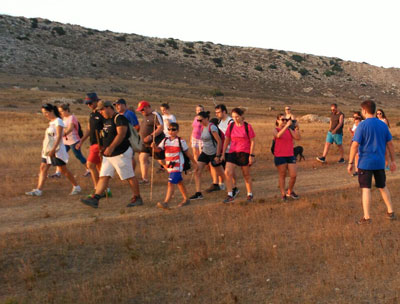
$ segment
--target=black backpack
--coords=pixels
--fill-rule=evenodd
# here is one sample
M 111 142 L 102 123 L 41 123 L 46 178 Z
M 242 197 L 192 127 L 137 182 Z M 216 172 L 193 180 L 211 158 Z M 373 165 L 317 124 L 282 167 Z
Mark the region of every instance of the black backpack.
M 191 163 L 190 159 L 183 150 L 181 143 L 181 139 L 179 136 L 178 138 L 180 149 L 182 153 L 184 158 L 183 170 L 187 175 L 187 171 L 191 169 Z
M 80 124 L 78 120 L 78 134 L 81 139 L 83 136 L 83 132 Z

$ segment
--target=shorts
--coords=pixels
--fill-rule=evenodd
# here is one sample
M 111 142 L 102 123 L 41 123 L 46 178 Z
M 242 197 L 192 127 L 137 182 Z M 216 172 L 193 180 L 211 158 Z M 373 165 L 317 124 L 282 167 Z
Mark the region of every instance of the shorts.
M 296 164 L 296 158 L 294 156 L 290 156 L 288 157 L 274 157 L 274 162 L 276 167 L 277 166 L 285 164 Z
M 99 175 L 101 177 L 106 176 L 113 177 L 116 170 L 121 180 L 125 180 L 131 178 L 135 176 L 133 169 L 132 162 L 132 157 L 133 151 L 130 146 L 124 153 L 115 156 L 109 157 L 103 156 L 103 158 Z
M 99 154 L 99 146 L 98 144 L 94 144 L 90 146 L 89 150 L 89 154 L 87 158 L 87 161 L 95 164 L 100 164 L 101 162 L 101 158 Z
M 212 155 L 208 155 L 203 152 L 199 155 L 199 156 L 197 161 L 200 162 L 207 164 L 210 163 L 213 167 L 217 167 L 222 165 L 222 163 L 216 163 L 214 160 L 214 159 L 216 156 L 216 154 Z
M 193 148 L 202 148 L 203 144 L 203 141 L 201 139 L 197 139 L 192 137 L 191 143 Z
M 226 162 L 229 162 L 234 164 L 238 166 L 248 166 L 249 164 L 249 158 L 250 154 L 245 152 L 235 152 L 231 153 L 227 153 L 225 154 Z
M 51 165 L 54 166 L 64 166 L 67 164 L 62 160 L 61 159 L 54 157 L 49 158 L 51 159 Z M 47 159 L 42 157 L 41 162 L 47 164 Z
M 154 159 L 159 160 L 164 160 L 165 158 L 165 151 L 163 150 L 159 152 L 154 152 Z M 140 152 L 141 153 L 146 153 L 152 156 L 152 148 L 147 146 L 144 146 L 144 144 Z
M 183 180 L 181 172 L 173 172 L 169 173 L 169 175 L 168 182 L 172 184 L 177 184 L 181 182 Z
M 342 142 L 343 134 L 333 134 L 329 131 L 328 131 L 326 139 L 326 143 L 327 142 L 331 144 L 335 143 L 337 145 L 342 145 Z
M 374 176 L 376 188 L 385 188 L 386 184 L 386 176 L 385 171 L 384 169 L 376 170 L 366 170 L 358 168 L 358 179 L 360 187 L 361 188 L 369 188 L 370 190 L 372 183 L 372 176 Z

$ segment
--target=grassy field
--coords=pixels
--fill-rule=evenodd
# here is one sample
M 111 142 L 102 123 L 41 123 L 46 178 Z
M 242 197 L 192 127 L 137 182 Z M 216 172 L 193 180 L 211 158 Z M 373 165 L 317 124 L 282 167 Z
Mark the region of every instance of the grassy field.
M 166 212 L 154 207 L 165 195 L 167 175 L 155 174 L 153 201 L 149 200 L 149 185 L 141 188 L 145 205 L 136 209 L 125 208 L 130 196 L 127 186 L 116 178 L 111 183 L 113 197 L 102 201 L 97 211 L 80 204 L 78 197 L 69 197 L 70 186 L 65 178 L 47 181 L 42 197 L 28 197 L 23 194 L 36 185 L 42 139 L 47 123 L 39 113 L 41 102 L 60 97 L 83 98 L 79 92 L 35 91 L 24 89 L 5 89 L 0 91 L 0 120 L 3 127 L 0 136 L 1 191 L 0 196 L 0 303 L 327 303 L 400 303 L 399 221 L 388 222 L 385 218 L 385 209 L 378 192 L 373 190 L 372 225 L 359 227 L 353 222 L 363 214 L 357 180 L 346 173 L 346 166 L 337 164 L 338 155 L 335 148 L 329 153 L 328 164 L 317 163 L 314 158 L 321 153 L 328 125 L 321 123 L 301 123 L 302 140 L 297 143 L 304 147 L 306 160 L 298 163 L 298 179 L 295 190 L 300 196 L 299 201 L 281 202 L 277 176 L 270 151 L 274 118 L 283 108 L 285 102 L 277 100 L 245 99 L 238 96 L 222 100 L 230 107 L 240 105 L 248 108 L 246 118 L 255 128 L 257 162 L 252 172 L 255 202 L 251 204 L 244 203 L 245 193 L 243 180 L 239 177 L 240 196 L 233 206 L 221 205 L 225 193 L 213 193 L 183 209 Z M 181 125 L 181 135 L 188 140 L 195 105 L 200 103 L 212 110 L 212 100 L 177 96 L 167 90 L 152 100 L 156 106 L 160 100 L 168 100 Z M 313 113 L 328 116 L 330 100 L 296 102 L 291 106 L 297 116 Z M 72 155 L 68 165 L 86 193 L 91 191 L 91 179 L 82 177 L 83 168 Z M 397 211 L 400 173 L 388 173 L 388 183 Z M 395 147 L 400 136 L 400 127 L 395 126 L 400 117 L 400 110 L 385 108 L 392 125 Z M 71 107 L 82 123 L 87 121 L 88 112 L 84 105 L 76 104 Z M 340 104 L 347 117 L 358 108 L 359 100 Z M 189 175 L 184 178 L 190 194 L 194 192 L 194 184 Z M 346 159 L 351 136 L 345 134 Z M 182 200 L 177 192 L 171 205 Z M 210 181 L 208 174 L 204 174 L 204 188 Z M 133 105 L 134 96 L 126 99 Z M 120 96 L 106 96 L 112 100 Z M 83 150 L 87 155 L 87 144 Z

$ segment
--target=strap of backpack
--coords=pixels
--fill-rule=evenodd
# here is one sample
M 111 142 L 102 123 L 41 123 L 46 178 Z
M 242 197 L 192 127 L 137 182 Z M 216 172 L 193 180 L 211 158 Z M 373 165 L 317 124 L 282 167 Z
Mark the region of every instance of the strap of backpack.
M 249 132 L 248 123 L 246 122 L 244 122 L 245 130 L 248 137 L 250 140 Z

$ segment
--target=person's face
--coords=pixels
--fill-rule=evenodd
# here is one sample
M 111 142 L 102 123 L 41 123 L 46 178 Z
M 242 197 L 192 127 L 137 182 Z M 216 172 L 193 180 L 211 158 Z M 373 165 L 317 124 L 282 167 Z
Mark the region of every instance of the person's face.
M 169 126 L 168 128 L 168 132 L 171 137 L 176 137 L 178 133 L 178 129 L 174 126 Z
M 291 108 L 290 107 L 286 107 L 285 110 L 286 113 L 290 113 L 291 112 Z
M 122 113 L 125 112 L 126 108 L 126 105 L 125 104 L 121 104 L 117 103 L 116 105 L 115 103 L 116 110 L 121 113 L 122 111 Z
M 376 113 L 377 117 L 382 119 L 383 117 L 383 113 L 381 111 L 377 111 Z
M 53 118 L 54 114 L 52 112 L 45 110 L 47 109 L 42 108 L 41 111 L 43 115 L 43 116 L 49 120 L 51 120 Z
M 69 116 L 69 111 L 67 110 L 65 110 L 61 107 L 59 107 L 58 110 L 61 116 L 62 117 L 64 118 Z
M 336 113 L 337 108 L 333 106 L 331 108 L 331 112 L 334 113 Z
M 99 110 L 100 114 L 105 118 L 107 119 L 112 117 L 113 112 L 112 108 L 108 107 L 104 107 L 103 109 Z
M 215 109 L 215 113 L 217 118 L 220 119 L 224 118 L 225 114 L 225 112 L 224 112 L 220 109 Z
M 238 114 L 234 112 L 232 114 L 232 119 L 233 119 L 235 123 L 241 123 L 243 121 L 242 116 L 241 116 Z
M 151 108 L 149 106 L 145 106 L 140 112 L 141 114 L 145 116 L 146 115 L 150 114 L 151 112 Z
M 196 118 L 198 122 L 202 124 L 203 126 L 207 126 L 209 121 L 209 120 L 208 118 L 204 118 L 204 117 L 198 115 Z
M 93 111 L 96 109 L 97 105 L 97 101 L 95 102 L 88 102 L 87 104 L 89 108 Z
M 169 114 L 169 113 L 168 109 L 164 107 L 160 107 L 160 109 L 163 115 L 165 115 Z
M 201 112 L 205 110 L 201 107 L 196 107 L 196 114 L 200 113 Z
M 278 120 L 278 125 L 281 127 L 285 126 L 288 120 L 289 119 L 284 118 L 286 117 L 280 116 Z

